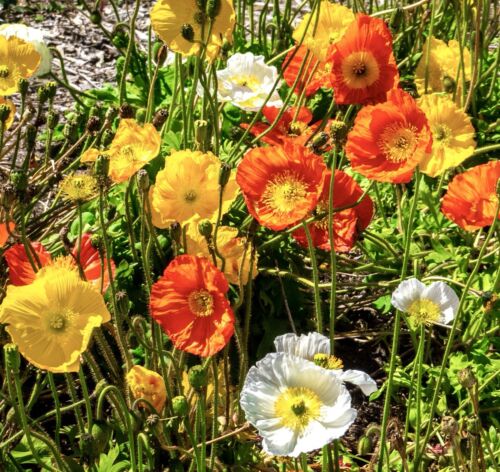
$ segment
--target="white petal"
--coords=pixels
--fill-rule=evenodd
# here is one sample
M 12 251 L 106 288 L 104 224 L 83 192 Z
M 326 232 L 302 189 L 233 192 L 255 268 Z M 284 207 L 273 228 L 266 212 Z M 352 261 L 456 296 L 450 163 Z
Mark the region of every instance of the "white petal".
M 425 284 L 414 278 L 413 278 L 402 281 L 392 294 L 391 303 L 394 307 L 401 311 L 406 312 L 412 303 L 416 300 L 421 299 L 421 294 L 425 288 Z
M 362 371 L 354 370 L 347 370 L 342 372 L 339 376 L 342 381 L 351 383 L 360 387 L 360 388 L 365 395 L 369 395 L 377 390 L 378 388 L 376 383 L 369 375 Z
M 458 309 L 459 303 L 459 299 L 453 289 L 443 282 L 433 282 L 422 292 L 422 297 L 430 300 L 439 305 L 441 314 L 439 321 L 440 323 L 447 324 L 451 322 L 454 318 Z
M 293 455 L 297 445 L 297 438 L 298 434 L 290 429 L 285 427 L 281 427 L 272 431 L 267 431 L 259 430 L 263 438 L 262 446 L 265 452 L 272 455 L 287 456 Z
M 283 352 L 307 359 L 313 361 L 315 354 L 319 353 L 330 354 L 330 342 L 328 338 L 316 332 L 312 332 L 306 335 L 297 336 L 296 334 L 290 333 L 277 337 L 274 342 L 275 346 L 277 352 Z

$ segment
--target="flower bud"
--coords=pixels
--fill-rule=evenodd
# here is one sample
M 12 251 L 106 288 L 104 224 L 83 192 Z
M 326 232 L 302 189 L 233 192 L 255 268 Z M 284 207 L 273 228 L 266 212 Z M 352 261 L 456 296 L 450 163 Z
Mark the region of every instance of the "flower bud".
M 168 51 L 167 49 L 162 42 L 158 41 L 154 43 L 153 48 L 153 57 L 156 58 L 156 61 L 158 65 L 162 66 L 167 58 Z
M 188 374 L 188 378 L 189 382 L 193 389 L 198 391 L 205 387 L 208 383 L 208 378 L 207 371 L 200 365 L 195 365 L 189 369 Z
M 443 87 L 445 92 L 450 93 L 454 93 L 456 89 L 456 83 L 454 79 L 448 76 L 445 76 L 443 79 Z
M 472 368 L 469 366 L 457 372 L 459 373 L 457 374 L 459 383 L 465 388 L 468 389 L 472 388 L 476 383 L 477 385 L 477 380 L 475 376 L 474 375 Z
M 127 293 L 124 291 L 118 291 L 116 294 L 116 299 L 118 308 L 120 313 L 124 315 L 128 315 L 129 309 L 129 299 Z
M 206 238 L 210 238 L 212 236 L 213 226 L 209 219 L 204 219 L 199 222 L 198 226 L 198 230 L 200 234 Z
M 373 450 L 373 443 L 371 439 L 367 436 L 363 436 L 359 439 L 357 447 L 357 451 L 359 455 L 364 456 L 370 454 Z
M 196 120 L 194 124 L 195 128 L 195 143 L 197 149 L 205 150 L 205 145 L 207 137 L 208 131 L 208 122 L 205 120 Z
M 15 190 L 19 192 L 24 192 L 27 190 L 28 186 L 28 177 L 25 171 L 21 170 L 13 170 L 10 174 L 10 180 L 14 186 Z
M 312 150 L 316 153 L 320 153 L 325 145 L 328 143 L 329 137 L 327 133 L 323 131 L 317 134 L 313 139 L 311 143 Z
M 99 131 L 100 127 L 100 120 L 99 116 L 95 115 L 93 115 L 89 117 L 89 118 L 86 125 L 86 128 L 89 133 L 95 133 Z
M 193 27 L 189 24 L 183 24 L 181 28 L 181 35 L 186 41 L 193 42 L 194 38 L 194 31 Z
M 441 430 L 442 432 L 446 437 L 453 438 L 457 435 L 458 431 L 458 424 L 457 422 L 453 417 L 449 416 L 444 416 L 441 421 Z
M 97 25 L 101 24 L 102 20 L 102 17 L 100 12 L 96 9 L 97 10 L 92 11 L 90 15 L 90 19 L 93 24 Z
M 159 130 L 160 130 L 163 125 L 166 121 L 169 115 L 169 113 L 168 109 L 164 108 L 158 110 L 155 114 L 153 118 L 152 123 L 158 131 Z
M 117 29 L 117 30 L 114 34 L 112 40 L 113 45 L 119 49 L 121 49 L 127 47 L 128 43 L 128 35 L 121 29 Z
M 165 404 L 167 395 L 166 392 L 165 382 L 161 376 L 155 372 L 140 366 L 136 365 L 127 373 L 126 380 L 134 398 L 137 400 L 143 398 L 150 402 L 156 410 L 157 412 L 161 412 Z M 145 407 L 144 403 L 139 403 L 139 407 Z
M 37 90 L 37 94 L 40 105 L 41 104 L 45 103 L 48 99 L 49 97 L 49 93 L 46 87 L 39 87 Z
M 109 172 L 109 158 L 106 154 L 101 154 L 97 157 L 95 165 L 95 172 L 98 177 L 107 177 Z
M 15 374 L 19 373 L 20 367 L 20 357 L 18 349 L 16 345 L 12 343 L 8 343 L 4 345 L 4 351 L 5 365 Z
M 469 433 L 479 435 L 481 432 L 482 427 L 481 422 L 477 415 L 474 414 L 467 418 L 466 422 L 467 426 L 467 430 Z
M 110 124 L 116 117 L 118 114 L 118 108 L 114 106 L 110 106 L 106 109 L 105 116 L 105 121 Z
M 231 175 L 231 167 L 228 163 L 222 162 L 221 165 L 219 175 L 219 183 L 220 187 L 224 188 L 228 182 Z
M 177 222 L 174 222 L 170 227 L 171 235 L 173 240 L 177 242 L 179 244 L 181 240 L 182 234 L 182 229 L 181 225 Z
M 52 100 L 55 96 L 57 90 L 57 86 L 56 82 L 52 81 L 50 81 L 45 84 L 45 88 L 47 92 L 48 98 L 50 100 Z
M 120 106 L 119 111 L 119 115 L 121 119 L 124 119 L 133 118 L 135 113 L 133 108 L 129 103 L 125 102 Z
M 48 112 L 47 117 L 47 127 L 52 130 L 54 130 L 57 125 L 59 121 L 59 115 L 55 112 L 52 110 Z
M 207 9 L 206 7 L 207 14 L 210 19 L 215 19 L 218 14 L 220 13 L 221 5 L 221 0 L 207 0 Z
M 67 140 L 71 142 L 75 142 L 77 138 L 77 134 L 78 128 L 77 123 L 74 121 L 70 121 L 65 124 L 63 128 L 63 135 Z
M 91 434 L 95 441 L 97 449 L 98 454 L 104 453 L 107 447 L 108 447 L 108 443 L 111 438 L 112 434 L 112 429 L 107 422 L 102 420 L 94 419 L 92 425 Z
M 137 179 L 138 187 L 141 192 L 145 194 L 148 192 L 150 185 L 150 181 L 149 176 L 146 170 L 142 169 L 140 169 L 137 173 Z
M 3 104 L 1 105 L 0 106 L 0 122 L 5 123 L 8 119 L 10 115 L 11 111 L 9 106 Z
M 137 110 L 136 115 L 136 120 L 141 123 L 144 123 L 146 116 L 146 114 L 147 112 L 145 108 L 141 108 Z
M 28 124 L 27 126 L 26 124 L 25 138 L 25 142 L 27 153 L 28 155 L 34 149 L 36 142 L 37 129 L 34 125 L 30 124 Z
M 29 82 L 27 79 L 21 78 L 18 82 L 18 89 L 21 96 L 25 96 L 27 93 L 29 86 Z
M 108 147 L 111 143 L 113 139 L 114 135 L 113 131 L 110 129 L 105 129 L 102 135 L 101 142 L 104 147 Z
M 393 31 L 399 31 L 401 25 L 404 20 L 404 11 L 399 5 L 393 12 L 390 19 L 390 26 Z
M 177 396 L 172 399 L 172 409 L 175 416 L 183 417 L 187 415 L 189 407 L 187 400 L 185 396 L 181 395 L 182 396 Z

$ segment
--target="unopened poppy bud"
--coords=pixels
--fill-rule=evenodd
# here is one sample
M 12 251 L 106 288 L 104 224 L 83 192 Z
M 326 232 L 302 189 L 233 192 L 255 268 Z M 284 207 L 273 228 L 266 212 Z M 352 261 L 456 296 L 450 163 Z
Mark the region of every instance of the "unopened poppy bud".
M 327 143 L 329 139 L 328 133 L 324 132 L 319 132 L 313 139 L 311 145 L 312 148 L 315 153 L 319 153 L 322 149 Z
M 175 416 L 183 417 L 187 415 L 189 406 L 186 397 L 181 395 L 182 396 L 177 396 L 172 399 L 172 409 Z
M 118 29 L 113 36 L 112 41 L 113 45 L 119 49 L 124 48 L 127 46 L 128 42 L 128 36 L 123 30 L 119 29 Z
M 146 170 L 142 169 L 140 169 L 137 173 L 137 181 L 139 190 L 144 193 L 147 193 L 149 189 L 150 185 L 149 175 L 148 174 Z
M 228 182 L 231 175 L 231 166 L 227 163 L 222 162 L 220 167 L 219 178 L 219 183 L 220 187 L 225 187 Z
M 477 435 L 481 433 L 482 428 L 480 419 L 475 415 L 473 415 L 467 418 L 467 431 L 470 433 L 475 434 Z
M 130 369 L 126 376 L 126 380 L 134 398 L 137 399 L 143 398 L 150 402 L 157 412 L 161 412 L 166 401 L 166 390 L 165 383 L 162 377 L 158 373 L 137 365 Z M 145 407 L 144 403 L 140 403 L 139 407 Z
M 441 421 L 441 430 L 442 432 L 446 437 L 453 438 L 457 435 L 458 431 L 458 426 L 457 422 L 453 417 L 449 416 L 444 416 Z
M 445 76 L 443 79 L 443 88 L 445 92 L 450 93 L 454 93 L 456 89 L 456 83 L 454 79 L 448 76 Z
M 189 24 L 183 24 L 181 28 L 181 36 L 186 40 L 190 42 L 193 42 L 194 38 L 194 31 L 193 27 Z
M 158 65 L 162 66 L 167 58 L 168 52 L 168 51 L 164 44 L 158 41 L 154 43 L 153 48 L 153 57 L 155 57 Z
M 472 388 L 476 383 L 477 385 L 477 380 L 470 366 L 467 367 L 459 371 L 457 375 L 459 383 L 465 388 L 468 389 Z
M 66 123 L 63 128 L 63 135 L 67 140 L 71 142 L 75 142 L 77 138 L 77 129 L 78 131 L 77 123 L 73 121 L 69 121 L 71 122 Z
M 37 94 L 39 102 L 42 104 L 46 102 L 47 101 L 49 97 L 48 90 L 44 87 L 39 87 L 37 90 Z
M 101 13 L 97 9 L 93 11 L 92 11 L 90 15 L 90 19 L 93 24 L 98 25 L 101 23 L 102 19 Z
M 101 142 L 104 147 L 108 147 L 111 142 L 112 142 L 114 135 L 113 131 L 110 129 L 105 129 L 102 135 Z
M 98 451 L 99 454 L 104 453 L 112 434 L 112 429 L 106 421 L 94 419 L 92 425 L 91 434 L 95 440 Z
M 207 16 L 205 11 L 196 11 L 193 16 L 195 23 L 202 25 L 206 22 Z
M 27 153 L 29 154 L 33 149 L 36 143 L 37 128 L 33 125 L 29 123 L 26 127 L 25 141 L 26 145 Z
M 59 121 L 59 115 L 53 111 L 51 110 L 47 115 L 47 127 L 52 130 L 56 127 Z
M 373 443 L 371 439 L 367 436 L 362 436 L 358 442 L 357 449 L 357 451 L 359 455 L 364 456 L 370 454 L 373 450 Z
M 198 225 L 198 230 L 200 234 L 206 238 L 210 238 L 212 234 L 213 228 L 213 226 L 209 219 L 202 219 Z
M 109 158 L 106 154 L 101 154 L 97 157 L 95 167 L 95 172 L 98 177 L 107 177 L 109 172 Z
M 107 108 L 105 115 L 105 120 L 107 123 L 111 123 L 116 117 L 118 115 L 118 111 L 117 107 L 113 106 L 111 106 Z
M 5 365 L 15 374 L 19 373 L 20 367 L 20 357 L 18 349 L 16 345 L 12 343 L 8 343 L 4 345 L 4 351 Z
M 172 234 L 172 239 L 178 243 L 180 242 L 182 234 L 182 229 L 181 225 L 177 222 L 175 222 L 170 226 L 171 236 Z
M 195 365 L 189 369 L 188 374 L 188 378 L 189 382 L 193 389 L 198 391 L 205 387 L 208 383 L 208 378 L 207 371 L 200 365 Z
M 56 82 L 52 81 L 50 81 L 45 84 L 45 88 L 47 92 L 48 98 L 48 99 L 52 100 L 55 96 L 57 90 L 57 86 Z
M 207 9 L 206 7 L 207 14 L 210 19 L 215 19 L 218 14 L 220 13 L 221 5 L 221 1 L 219 0 L 208 0 L 207 3 Z
M 169 115 L 169 113 L 168 109 L 164 108 L 158 110 L 155 114 L 153 118 L 152 123 L 158 131 L 159 131 L 167 119 Z
M 195 126 L 195 141 L 197 149 L 204 150 L 207 137 L 208 127 L 208 122 L 205 120 L 196 120 L 194 124 Z
M 120 106 L 119 111 L 119 115 L 121 119 L 124 119 L 133 118 L 135 113 L 133 108 L 129 103 L 125 102 Z
M 21 96 L 25 96 L 28 90 L 29 86 L 29 82 L 27 79 L 21 78 L 18 82 L 18 90 L 21 95 Z
M 87 122 L 86 128 L 89 133 L 96 133 L 100 128 L 100 119 L 98 116 L 94 115 L 90 116 Z
M 0 105 L 0 122 L 5 123 L 8 119 L 10 115 L 11 111 L 9 106 L 5 105 Z

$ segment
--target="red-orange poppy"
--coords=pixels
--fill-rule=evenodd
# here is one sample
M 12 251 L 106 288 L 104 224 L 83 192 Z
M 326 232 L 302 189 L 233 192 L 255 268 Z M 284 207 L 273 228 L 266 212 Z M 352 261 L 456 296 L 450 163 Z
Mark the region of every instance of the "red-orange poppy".
M 336 104 L 359 104 L 376 103 L 384 100 L 388 91 L 397 86 L 399 79 L 399 75 L 392 48 L 392 36 L 384 21 L 364 14 L 358 14 L 355 21 L 349 26 L 341 40 L 333 44 L 330 48 L 329 60 L 332 64 L 330 79 L 333 88 Z
M 441 209 L 445 216 L 467 231 L 473 231 L 492 224 L 495 217 L 495 212 L 498 202 L 498 197 L 496 193 L 497 183 L 500 178 L 500 161 L 490 161 L 488 163 L 476 166 L 454 177 L 448 186 L 448 190 L 443 198 Z
M 373 216 L 373 202 L 367 194 L 358 205 L 333 213 L 333 222 L 334 248 L 336 252 L 348 252 L 354 245 L 360 232 L 368 226 Z M 330 188 L 331 171 L 327 170 L 321 195 L 315 213 L 326 215 L 320 219 L 308 225 L 314 246 L 320 249 L 330 251 L 328 224 L 329 192 Z M 333 199 L 333 210 L 355 204 L 364 192 L 352 177 L 340 170 L 336 170 L 334 178 Z M 307 247 L 308 243 L 304 229 L 300 228 L 291 235 L 303 246 Z
M 271 131 L 261 138 L 261 141 L 273 145 L 283 145 L 285 140 L 301 137 L 310 129 L 309 125 L 313 116 L 311 111 L 305 107 L 300 107 L 297 111 L 297 107 L 289 107 L 283 114 Z M 281 110 L 275 107 L 264 107 L 262 113 L 269 124 L 259 122 L 254 124 L 249 130 L 255 137 L 267 130 L 276 118 Z M 244 128 L 249 128 L 248 124 L 245 123 L 240 125 Z M 312 131 L 307 134 L 311 135 Z
M 7 241 L 10 235 L 15 228 L 15 224 L 12 222 L 7 223 L 0 223 L 0 247 L 4 247 L 3 246 Z
M 432 135 L 425 115 L 410 95 L 400 89 L 394 89 L 389 92 L 387 102 L 362 108 L 355 119 L 354 127 L 348 135 L 346 147 L 346 153 L 353 169 L 368 178 L 383 182 L 401 183 L 408 182 L 411 178 L 414 170 L 421 160 L 432 151 Z
M 187 352 L 205 357 L 213 355 L 222 349 L 228 342 L 234 331 L 234 315 L 226 296 L 229 286 L 222 272 L 210 262 L 208 258 L 188 255 L 182 255 L 176 257 L 167 267 L 162 275 L 152 287 L 150 305 L 152 315 L 169 337 L 176 348 Z
M 299 222 L 311 212 L 317 203 L 323 183 L 326 167 L 321 158 L 305 147 L 291 142 L 285 142 L 283 146 L 261 147 L 249 150 L 239 165 L 237 171 L 236 180 L 242 191 L 249 211 L 253 217 L 257 219 L 260 224 L 273 230 L 281 230 Z
M 101 288 L 101 265 L 104 269 L 104 279 L 102 285 L 103 293 L 109 285 L 109 278 L 107 269 L 104 262 L 101 258 L 99 252 L 93 245 L 91 239 L 91 234 L 85 232 L 82 237 L 80 261 L 86 280 L 93 283 L 99 288 Z M 9 279 L 12 284 L 18 286 L 27 285 L 33 282 L 35 278 L 35 272 L 29 259 L 26 253 L 24 245 L 19 243 L 14 245 L 4 253 L 9 269 Z M 50 254 L 40 242 L 34 242 L 30 244 L 36 255 L 31 256 L 36 266 L 40 263 L 40 268 L 45 266 L 52 262 L 52 258 Z M 77 249 L 76 242 L 72 253 L 76 262 Z M 115 263 L 111 261 L 112 270 L 114 275 L 115 267 Z
M 283 63 L 283 78 L 289 87 L 292 87 L 297 79 L 294 91 L 298 94 L 304 92 L 306 97 L 309 97 L 322 87 L 331 88 L 331 84 L 329 75 L 331 68 L 331 63 L 319 60 L 313 53 L 309 52 L 307 47 L 301 45 L 290 51 L 287 55 Z

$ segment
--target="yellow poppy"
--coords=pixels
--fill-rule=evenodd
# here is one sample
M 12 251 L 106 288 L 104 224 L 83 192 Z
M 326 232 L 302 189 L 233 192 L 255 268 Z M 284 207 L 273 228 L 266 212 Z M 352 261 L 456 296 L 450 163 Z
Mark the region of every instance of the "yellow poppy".
M 36 278 L 31 284 L 22 286 L 8 285 L 6 296 L 0 306 L 0 323 L 7 324 L 6 329 L 24 357 L 36 367 L 55 373 L 79 371 L 80 356 L 87 348 L 93 329 L 110 320 L 110 316 L 102 296 L 93 284 L 80 279 L 78 272 L 71 260 L 63 258 L 55 261 L 52 265 L 46 266 L 37 273 Z
M 417 103 L 426 115 L 433 136 L 432 153 L 425 156 L 419 165 L 421 171 L 433 177 L 441 174 L 449 168 L 458 166 L 467 158 L 471 156 L 476 146 L 474 139 L 474 130 L 469 116 L 446 95 L 438 94 L 423 95 Z
M 122 119 L 110 147 L 108 151 L 100 151 L 94 148 L 90 148 L 81 155 L 81 162 L 94 162 L 100 154 L 106 154 L 109 158 L 109 177 L 116 183 L 121 183 L 128 179 L 146 164 L 157 156 L 160 150 L 161 136 L 153 125 L 150 122 L 142 126 L 134 119 Z
M 16 108 L 13 102 L 0 96 L 0 105 L 4 105 L 8 107 L 10 111 L 8 116 L 5 122 L 5 129 L 9 129 L 12 124 L 14 120 L 16 109 Z
M 425 43 L 423 47 L 423 54 L 417 66 L 415 73 L 415 81 L 418 93 L 422 96 L 425 92 L 426 54 L 429 40 L 430 40 L 430 51 L 428 63 L 428 76 L 427 93 L 444 92 L 452 94 L 456 92 L 456 103 L 460 104 L 461 97 L 463 86 L 463 74 L 466 81 L 471 81 L 471 57 L 468 48 L 463 49 L 464 70 L 459 72 L 460 64 L 460 48 L 459 43 L 455 40 L 450 40 L 447 45 L 445 42 L 434 37 L 430 37 Z
M 202 38 L 202 34 L 206 36 L 210 30 L 210 38 L 207 44 L 207 57 L 212 60 L 216 57 L 224 40 L 231 42 L 236 17 L 232 0 L 220 0 L 211 3 L 218 5 L 216 15 L 211 24 L 207 14 L 199 9 L 197 0 L 158 0 L 151 10 L 151 21 L 153 29 L 160 39 L 165 42 L 170 49 L 185 56 L 200 54 Z
M 249 279 L 251 256 L 251 249 L 250 245 L 246 243 L 246 239 L 238 236 L 238 229 L 226 226 L 219 226 L 217 233 L 217 248 L 219 253 L 223 256 L 225 261 L 224 270 L 224 274 L 229 283 L 236 284 L 240 284 L 240 268 L 241 270 L 241 281 L 243 285 L 247 283 Z M 187 252 L 192 255 L 200 256 L 204 256 L 212 260 L 212 255 L 206 239 L 199 231 L 198 226 L 200 219 L 190 221 L 187 228 L 186 235 Z M 254 278 L 257 274 L 257 255 L 256 253 L 253 265 L 252 277 Z M 221 269 L 222 261 L 217 257 L 217 266 Z
M 221 166 L 220 160 L 210 152 L 184 150 L 182 151 L 174 151 L 166 160 L 166 167 L 157 174 L 155 185 L 150 188 L 150 198 L 153 224 L 159 228 L 168 228 L 173 222 L 186 223 L 192 218 L 207 218 L 213 221 L 217 218 L 220 192 L 219 177 Z M 238 192 L 238 187 L 232 172 L 229 180 L 224 188 L 222 203 L 222 214 L 228 211 Z
M 76 172 L 67 176 L 60 182 L 60 189 L 66 199 L 77 202 L 81 202 L 92 199 L 97 194 L 97 181 L 92 175 L 81 172 Z
M 37 69 L 41 59 L 40 55 L 31 44 L 15 37 L 7 37 L 0 35 L 0 95 L 2 96 L 15 94 L 18 90 L 18 82 L 21 78 L 28 79 Z
M 134 398 L 137 400 L 143 398 L 150 402 L 157 411 L 157 412 L 161 412 L 165 404 L 167 395 L 164 379 L 157 373 L 137 365 L 132 367 L 126 376 L 126 380 Z M 138 405 L 143 407 L 144 403 Z
M 306 14 L 293 33 L 293 37 L 298 43 L 304 35 L 303 43 L 319 60 L 323 61 L 326 59 L 329 46 L 339 40 L 343 35 L 347 28 L 355 19 L 354 13 L 347 7 L 337 4 L 331 3 L 327 0 L 323 0 L 320 4 L 319 10 L 319 18 L 317 15 L 309 21 L 311 13 Z M 317 18 L 316 30 L 313 35 L 316 19 Z

